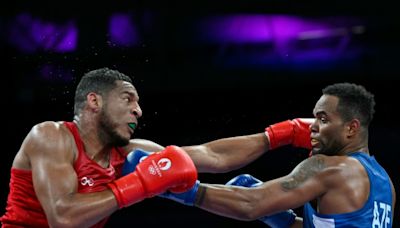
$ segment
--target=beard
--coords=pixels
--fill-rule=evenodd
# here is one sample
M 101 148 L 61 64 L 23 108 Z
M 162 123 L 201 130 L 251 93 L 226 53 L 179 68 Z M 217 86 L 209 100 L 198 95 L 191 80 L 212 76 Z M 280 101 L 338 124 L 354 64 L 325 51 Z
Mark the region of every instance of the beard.
M 118 124 L 112 121 L 111 117 L 108 115 L 105 109 L 104 108 L 100 114 L 99 125 L 100 129 L 99 130 L 99 136 L 102 141 L 111 146 L 117 147 L 121 147 L 125 146 L 129 144 L 129 139 L 123 137 L 115 130 L 118 126 Z
M 313 148 L 312 151 L 312 155 L 321 154 L 329 156 L 334 156 L 339 154 L 339 152 L 343 147 L 343 145 L 338 141 L 337 140 L 333 140 L 328 144 L 321 142 L 321 146 L 318 148 Z

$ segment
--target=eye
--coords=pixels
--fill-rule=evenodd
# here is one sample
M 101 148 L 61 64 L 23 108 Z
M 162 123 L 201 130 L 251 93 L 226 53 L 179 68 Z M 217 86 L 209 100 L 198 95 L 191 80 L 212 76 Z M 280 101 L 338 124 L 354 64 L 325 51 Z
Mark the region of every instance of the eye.
M 328 121 L 326 117 L 321 117 L 319 118 L 322 123 L 327 123 Z
M 124 99 L 128 104 L 131 100 L 131 98 L 129 97 L 125 97 Z

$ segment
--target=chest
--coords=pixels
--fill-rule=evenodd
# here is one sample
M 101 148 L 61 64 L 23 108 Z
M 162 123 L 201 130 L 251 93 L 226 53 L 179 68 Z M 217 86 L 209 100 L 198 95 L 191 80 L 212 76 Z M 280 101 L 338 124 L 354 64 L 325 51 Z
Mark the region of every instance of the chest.
M 107 184 L 117 179 L 120 175 L 122 166 L 124 162 L 124 157 L 117 157 L 113 156 L 110 160 L 109 165 L 105 168 L 99 164 L 83 156 L 82 159 L 78 159 L 74 164 L 74 168 L 77 175 L 78 187 L 78 192 L 82 193 L 91 192 L 95 192 L 102 191 L 108 189 Z

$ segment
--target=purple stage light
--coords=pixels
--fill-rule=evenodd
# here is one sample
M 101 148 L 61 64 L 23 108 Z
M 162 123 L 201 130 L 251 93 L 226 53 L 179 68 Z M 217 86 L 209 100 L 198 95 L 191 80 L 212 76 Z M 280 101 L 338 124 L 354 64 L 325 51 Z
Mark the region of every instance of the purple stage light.
M 52 22 L 44 21 L 40 19 L 32 17 L 29 13 L 23 13 L 16 16 L 14 20 L 9 24 L 8 35 L 8 41 L 21 51 L 27 53 L 33 53 L 39 51 L 47 51 L 63 53 L 73 51 L 76 49 L 78 36 L 78 30 L 74 22 L 70 21 L 62 25 Z
M 137 29 L 134 23 L 133 22 L 130 14 L 118 13 L 113 15 L 112 15 L 109 22 L 109 31 L 110 41 L 112 45 L 131 47 L 138 44 L 138 36 Z
M 269 22 L 265 16 L 257 16 L 239 15 L 234 16 L 219 16 L 211 17 L 207 18 L 201 22 L 200 27 L 200 32 L 203 36 L 204 41 L 214 42 L 219 43 L 234 43 L 257 42 L 264 42 L 272 40 L 272 32 L 269 28 Z
M 361 28 L 356 30 L 358 33 L 363 32 L 362 26 L 360 26 L 361 21 L 354 18 L 332 18 L 308 19 L 294 16 L 280 15 L 229 15 L 227 16 L 222 16 L 208 17 L 202 20 L 199 25 L 198 33 L 201 34 L 205 42 L 228 43 L 241 43 L 274 42 L 278 40 L 297 39 L 310 39 L 322 37 L 346 35 L 350 33 L 356 33 L 353 28 Z
M 359 36 L 363 34 L 366 28 L 362 20 L 352 17 L 307 18 L 285 15 L 251 15 L 240 14 L 236 15 L 231 15 L 208 17 L 200 21 L 197 28 L 197 33 L 201 37 L 201 41 L 207 44 L 219 45 L 217 64 L 226 64 L 233 67 L 261 65 L 282 67 L 283 66 L 295 66 L 298 64 L 307 64 L 311 67 L 316 63 L 324 62 L 333 66 L 335 62 L 351 59 L 356 59 L 362 52 L 362 45 L 352 42 L 353 36 Z

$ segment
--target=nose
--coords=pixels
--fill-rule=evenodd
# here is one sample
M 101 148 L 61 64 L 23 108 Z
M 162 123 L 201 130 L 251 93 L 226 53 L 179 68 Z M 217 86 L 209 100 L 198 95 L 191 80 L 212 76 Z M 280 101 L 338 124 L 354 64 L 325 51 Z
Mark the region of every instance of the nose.
M 318 121 L 316 117 L 315 120 L 311 123 L 309 127 L 311 132 L 317 132 L 318 130 L 318 125 L 317 127 Z
M 134 114 L 136 118 L 140 118 L 142 115 L 142 110 L 139 104 L 136 104 L 133 110 L 132 109 L 133 116 Z

